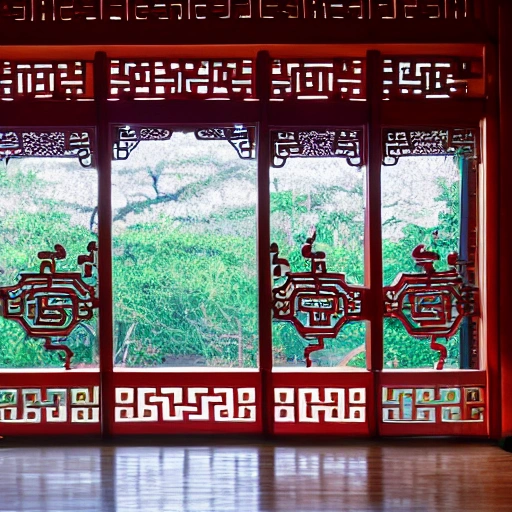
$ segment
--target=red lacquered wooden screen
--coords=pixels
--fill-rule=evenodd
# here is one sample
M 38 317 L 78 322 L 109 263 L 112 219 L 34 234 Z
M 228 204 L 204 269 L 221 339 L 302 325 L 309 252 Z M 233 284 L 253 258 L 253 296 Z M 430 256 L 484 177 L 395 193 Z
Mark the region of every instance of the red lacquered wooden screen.
M 26 305 L 28 322 L 18 321 L 29 336 L 56 338 L 46 345 L 66 345 L 65 338 L 99 305 L 99 354 L 89 368 L 70 362 L 70 370 L 41 367 L 37 370 L 5 369 L 0 375 L 0 434 L 167 434 L 188 432 L 359 435 L 489 435 L 489 377 L 479 347 L 494 350 L 485 336 L 475 337 L 480 312 L 490 307 L 485 274 L 478 273 L 482 251 L 475 234 L 477 219 L 479 124 L 484 114 L 483 60 L 478 50 L 472 56 L 362 52 L 358 56 L 292 57 L 276 49 L 240 57 L 207 57 L 203 58 L 159 55 L 143 58 L 99 53 L 94 60 L 30 61 L 6 60 L 2 63 L 0 156 L 8 167 L 32 157 L 62 157 L 98 171 L 99 195 L 87 210 L 90 234 L 75 266 L 76 283 L 81 286 L 98 271 L 100 280 L 88 291 L 74 325 L 60 335 L 31 332 L 35 306 Z M 473 158 L 470 171 L 468 262 L 453 255 L 446 260 L 417 244 L 408 248 L 422 268 L 413 272 L 403 269 L 405 280 L 394 286 L 383 278 L 382 169 L 412 157 Z M 252 16 L 254 4 L 211 8 L 198 5 L 150 6 L 91 2 L 80 10 L 64 2 L 51 11 L 35 2 L 17 2 L 1 13 L 19 20 L 80 19 L 91 23 L 106 19 L 169 20 Z M 430 345 L 444 361 L 441 336 L 452 336 L 466 318 L 473 326 L 471 365 L 464 369 L 404 369 L 386 366 L 386 321 L 398 320 L 416 343 Z M 351 6 L 325 9 L 307 4 L 260 5 L 261 17 L 326 18 L 443 18 L 473 16 L 465 3 L 352 2 Z M 251 307 L 227 310 L 226 302 L 189 311 L 187 304 L 202 290 L 191 283 L 208 263 L 223 275 L 214 291 L 220 297 L 241 293 Z M 187 340 L 174 333 L 167 353 L 159 352 L 160 340 L 169 329 L 163 313 L 177 316 L 196 330 L 212 352 L 205 358 L 185 348 Z M 235 189 L 234 207 L 245 207 L 244 221 L 234 215 L 229 226 L 221 226 L 215 214 L 216 196 L 202 192 L 217 182 L 223 196 Z M 155 260 L 150 231 L 169 223 L 168 205 L 176 205 L 166 237 L 166 250 L 180 255 L 181 268 L 169 269 L 170 259 Z M 42 238 L 38 249 L 54 284 L 59 279 L 60 249 Z M 250 242 L 243 259 L 235 257 L 236 229 Z M 9 321 L 9 302 L 15 299 L 2 281 L 2 316 Z M 231 266 L 226 270 L 214 265 L 218 253 L 232 255 Z M 137 281 L 138 271 L 148 264 L 154 273 L 152 282 Z M 348 262 L 343 244 L 357 244 L 357 258 Z M 159 283 L 182 288 L 177 302 Z M 217 235 L 218 247 L 207 245 L 206 232 Z M 209 226 L 197 224 L 197 217 L 208 210 Z M 52 122 L 43 123 L 49 105 L 55 113 Z M 173 238 L 173 226 L 192 226 Z M 123 292 L 124 277 L 138 293 Z M 230 174 L 222 175 L 221 162 L 230 162 Z M 197 176 L 187 169 L 186 159 L 193 160 Z M 58 296 L 59 314 L 68 314 Z M 318 207 L 317 187 L 324 191 Z

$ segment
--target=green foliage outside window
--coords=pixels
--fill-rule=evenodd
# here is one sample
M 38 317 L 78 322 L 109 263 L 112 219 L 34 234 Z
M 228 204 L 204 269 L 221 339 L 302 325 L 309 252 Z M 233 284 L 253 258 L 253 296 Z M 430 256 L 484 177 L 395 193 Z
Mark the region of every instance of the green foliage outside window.
M 115 308 L 115 362 L 120 365 L 145 367 L 158 365 L 257 366 L 258 338 L 257 269 L 254 263 L 255 237 L 247 235 L 244 226 L 255 221 L 255 208 L 238 205 L 192 219 L 171 217 L 163 211 L 142 222 L 143 214 L 165 200 L 160 190 L 152 197 L 139 201 L 132 213 L 142 216 L 140 220 L 118 229 L 114 223 L 113 259 Z M 59 269 L 76 271 L 76 256 L 85 252 L 87 242 L 95 238 L 94 205 L 66 203 L 51 196 L 52 181 L 25 167 L 12 171 L 2 165 L 0 172 L 0 285 L 15 284 L 19 271 L 38 270 L 37 251 L 51 249 L 57 242 L 65 245 L 69 258 L 58 263 Z M 293 197 L 290 191 L 271 191 L 272 215 L 278 215 L 283 226 L 291 219 L 315 210 L 318 238 L 317 249 L 327 252 L 328 271 L 345 272 L 348 282 L 363 284 L 364 216 L 331 208 L 331 204 L 341 190 L 320 188 L 306 196 Z M 401 227 L 401 237 L 383 240 L 384 282 L 389 284 L 399 272 L 416 271 L 410 252 L 420 242 L 441 253 L 440 270 L 448 253 L 458 248 L 459 226 L 459 181 L 438 179 L 436 184 L 438 193 L 434 200 L 442 206 L 436 226 L 423 227 L 412 222 Z M 57 355 L 43 351 L 41 341 L 28 339 L 18 324 L 0 319 L 0 367 L 37 367 L 62 365 Z M 390 367 L 432 367 L 438 356 L 429 348 L 427 340 L 413 340 L 396 320 L 386 320 L 385 366 Z M 97 365 L 98 358 L 95 338 L 96 324 L 92 322 L 72 332 L 69 344 L 75 353 L 74 366 Z M 281 255 L 288 259 L 294 271 L 307 270 L 307 264 L 299 252 L 308 232 L 277 230 Z M 284 361 L 293 359 L 306 345 L 288 324 L 275 325 L 280 342 L 274 349 Z M 184 197 L 194 197 L 235 177 L 242 181 L 255 171 L 240 160 L 240 166 L 190 187 Z M 365 343 L 365 326 L 361 323 L 347 325 L 337 341 L 348 352 Z M 449 358 L 457 358 L 458 340 L 457 336 L 448 342 Z M 350 366 L 365 367 L 365 355 L 363 351 L 351 359 Z M 349 193 L 361 197 L 364 190 L 356 187 Z M 76 222 L 76 211 L 91 222 Z M 156 162 L 162 171 L 170 162 Z M 90 179 L 91 174 L 83 173 L 79 179 Z M 324 364 L 337 365 L 336 360 Z

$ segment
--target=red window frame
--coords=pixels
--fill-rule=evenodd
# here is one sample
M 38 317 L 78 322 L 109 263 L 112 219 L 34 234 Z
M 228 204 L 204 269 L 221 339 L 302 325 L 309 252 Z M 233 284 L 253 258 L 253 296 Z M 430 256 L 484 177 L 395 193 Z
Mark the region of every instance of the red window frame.
M 492 184 L 496 176 L 495 146 L 492 137 L 496 119 L 489 111 L 492 99 L 474 98 L 452 99 L 421 99 L 409 102 L 398 100 L 382 101 L 383 52 L 356 48 L 356 56 L 366 59 L 366 102 L 323 101 L 270 102 L 271 58 L 279 55 L 279 49 L 258 52 L 253 46 L 256 74 L 255 90 L 258 101 L 240 102 L 207 102 L 195 100 L 168 100 L 151 105 L 145 102 L 109 101 L 109 58 L 119 57 L 119 48 L 111 55 L 100 52 L 88 57 L 94 71 L 94 102 L 52 102 L 52 128 L 62 126 L 93 127 L 96 131 L 96 159 L 99 176 L 99 191 L 100 373 L 75 371 L 71 373 L 36 372 L 25 375 L 15 371 L 1 371 L 2 387 L 48 387 L 101 386 L 101 422 L 80 430 L 70 424 L 2 425 L 3 434 L 103 433 L 107 435 L 130 433 L 237 432 L 276 434 L 395 435 L 496 435 L 499 430 L 499 406 L 496 402 L 498 355 L 495 314 L 496 306 L 496 213 L 492 205 L 497 193 Z M 258 226 L 260 366 L 258 372 L 221 373 L 119 372 L 113 369 L 111 253 L 111 177 L 112 127 L 120 124 L 137 125 L 221 125 L 237 123 L 258 126 Z M 479 249 L 480 287 L 483 293 L 483 320 L 480 327 L 486 348 L 485 369 L 477 372 L 450 371 L 426 373 L 382 371 L 382 323 L 383 319 L 380 196 L 380 173 L 382 158 L 382 130 L 386 127 L 411 127 L 452 128 L 467 126 L 480 126 L 485 146 L 481 178 Z M 272 371 L 269 235 L 269 204 L 270 130 L 284 126 L 297 128 L 332 127 L 362 127 L 365 131 L 365 157 L 367 177 L 367 234 L 365 242 L 366 298 L 369 304 L 368 319 L 367 372 L 351 374 L 343 373 L 326 375 L 302 372 L 281 374 Z M 178 426 L 160 422 L 116 422 L 115 409 L 123 406 L 123 399 L 116 395 L 116 388 L 157 387 L 210 388 L 213 380 L 217 388 L 255 388 L 256 398 L 246 404 L 257 409 L 257 420 L 249 423 L 184 422 Z M 432 387 L 486 388 L 487 415 L 484 424 L 398 425 L 383 422 L 383 389 L 423 388 Z M 278 422 L 274 414 L 277 407 L 292 407 L 298 410 L 297 400 L 301 389 L 311 390 L 304 400 L 318 411 L 330 403 L 325 393 L 329 388 L 345 389 L 365 389 L 367 420 L 363 423 L 329 424 L 321 411 L 318 422 Z M 48 126 L 48 103 L 32 100 L 1 104 L 2 124 L 6 127 Z M 281 403 L 275 388 L 292 390 L 294 402 L 290 406 L 285 392 Z M 414 49 L 415 55 L 431 55 L 435 50 L 427 46 Z M 492 70 L 492 57 L 485 52 L 486 70 Z M 482 51 L 481 47 L 470 50 L 477 59 Z M 291 49 L 283 47 L 282 52 L 289 55 Z M 320 57 L 326 49 L 315 49 Z M 318 399 L 310 394 L 317 389 Z M 292 50 L 298 57 L 301 50 Z M 174 47 L 169 53 L 179 53 Z

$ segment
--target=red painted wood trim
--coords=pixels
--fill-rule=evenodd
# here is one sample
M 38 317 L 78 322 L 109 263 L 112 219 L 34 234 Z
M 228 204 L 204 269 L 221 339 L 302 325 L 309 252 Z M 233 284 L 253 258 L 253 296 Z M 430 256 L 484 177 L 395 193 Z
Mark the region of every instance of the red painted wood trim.
M 308 100 L 298 100 L 300 101 L 269 102 L 268 117 L 270 126 L 288 127 L 295 126 L 312 128 L 316 126 L 321 127 L 359 127 L 365 124 L 368 118 L 368 102 L 364 101 L 344 101 L 336 102 Z
M 393 126 L 417 128 L 422 126 L 451 127 L 477 126 L 485 114 L 485 107 L 486 101 L 482 99 L 471 99 L 437 99 L 402 101 L 383 101 L 382 106 L 382 116 L 381 121 L 383 126 Z
M 271 375 L 273 362 L 272 339 L 272 315 L 271 311 L 272 297 L 272 289 L 269 250 L 270 246 L 270 218 L 269 173 L 271 157 L 270 150 L 270 141 L 268 121 L 268 105 L 270 93 L 270 57 L 268 52 L 259 52 L 257 59 L 256 69 L 257 85 L 257 96 L 260 101 L 260 114 L 258 130 L 258 146 L 257 150 L 258 164 L 258 273 L 259 295 L 259 366 L 261 374 L 261 386 L 262 405 L 261 409 L 263 432 L 266 435 L 272 434 L 273 422 Z
M 500 101 L 500 213 L 499 255 L 500 259 L 499 272 L 500 281 L 499 300 L 500 307 L 499 312 L 500 350 L 502 387 L 502 435 L 512 436 L 512 401 L 511 397 L 512 383 L 512 334 L 509 309 L 510 299 L 510 289 L 512 285 L 512 270 L 510 258 L 512 250 L 512 202 L 510 198 L 512 187 L 512 175 L 509 168 L 510 157 L 510 150 L 509 146 L 512 139 L 512 97 L 510 92 L 512 88 L 512 69 L 510 65 L 512 61 L 512 2 L 502 1 L 500 9 L 500 36 L 499 59 Z
M 496 47 L 488 45 L 485 50 L 485 63 L 488 98 L 486 104 L 485 120 L 482 124 L 482 159 L 483 167 L 479 176 L 480 200 L 479 208 L 481 221 L 479 246 L 479 268 L 482 314 L 480 337 L 480 343 L 482 354 L 481 360 L 482 368 L 487 368 L 487 394 L 489 429 L 489 436 L 494 439 L 499 438 L 501 433 L 501 401 L 499 352 L 500 348 L 499 329 L 499 206 L 499 172 L 499 151 L 498 56 Z
M 73 387 L 99 385 L 100 379 L 100 375 L 98 370 L 84 371 L 78 369 L 70 371 L 58 368 L 59 369 L 49 369 L 31 370 L 27 369 L 21 370 L 4 370 L 0 372 L 1 384 L 1 388 L 15 387 L 19 388 L 44 387 L 54 387 L 58 386 Z
M 32 101 L 15 101 L 11 102 L 1 101 L 1 121 L 2 126 L 13 128 L 19 126 L 24 128 L 35 127 L 90 127 L 96 125 L 96 110 L 94 101 L 67 101 L 36 100 Z
M 446 386 L 475 385 L 486 385 L 486 372 L 483 370 L 444 370 L 440 371 L 424 370 L 383 370 L 380 375 L 381 381 L 381 386 L 423 386 L 439 385 Z
M 107 55 L 102 52 L 98 52 L 95 57 L 94 66 L 94 82 L 97 113 L 97 162 L 99 177 L 98 206 L 98 242 L 99 304 L 99 327 L 101 386 L 101 404 L 102 432 L 105 437 L 111 436 L 113 431 L 114 416 L 114 394 L 112 374 L 113 370 L 113 322 L 112 299 L 112 236 L 111 181 L 111 166 L 112 150 L 109 123 L 105 107 L 109 84 L 108 80 L 109 72 Z
M 273 19 L 233 20 L 215 20 L 209 19 L 172 22 L 131 21 L 47 22 L 0 22 L 0 44 L 12 46 L 41 45 L 196 45 L 293 44 L 402 44 L 419 43 L 424 44 L 487 43 L 491 36 L 482 20 L 327 20 Z
M 369 117 L 367 129 L 367 158 L 366 162 L 367 184 L 365 239 L 365 284 L 369 289 L 367 295 L 367 310 L 365 314 L 369 320 L 367 324 L 367 368 L 376 374 L 381 371 L 383 364 L 383 303 L 382 288 L 383 284 L 382 249 L 381 194 L 382 133 L 381 126 L 382 85 L 382 63 L 380 53 L 372 50 L 367 53 L 367 94 L 369 106 Z M 377 420 L 378 414 L 370 414 L 368 418 L 371 434 L 377 434 Z M 378 375 L 376 375 L 376 384 L 374 392 L 378 390 Z
M 205 126 L 210 123 L 237 123 L 248 124 L 257 122 L 259 118 L 259 101 L 238 101 L 176 100 L 174 101 L 133 101 L 129 102 L 121 101 L 107 101 L 106 106 L 107 115 L 110 123 L 125 124 L 141 124 L 148 125 L 148 123 L 169 125 L 171 118 L 174 125 L 196 123 L 201 126 Z

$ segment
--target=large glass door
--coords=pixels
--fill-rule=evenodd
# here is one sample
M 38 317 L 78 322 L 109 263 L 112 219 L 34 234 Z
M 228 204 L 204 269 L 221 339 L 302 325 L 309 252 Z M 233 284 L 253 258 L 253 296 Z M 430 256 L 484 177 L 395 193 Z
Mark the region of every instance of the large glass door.
M 274 434 L 294 433 L 367 434 L 373 394 L 372 378 L 366 364 L 365 256 L 366 167 L 364 163 L 364 137 L 362 128 L 316 128 L 271 129 L 270 218 L 273 328 L 272 333 L 273 365 L 272 380 L 274 405 Z
M 2 435 L 55 434 L 97 434 L 101 433 L 98 316 L 97 259 L 97 197 L 98 181 L 94 148 L 94 130 L 86 128 L 61 128 L 7 128 L 0 131 L 0 154 L 2 158 L 0 180 L 1 193 L 0 306 L 0 422 Z
M 0 131 L 1 186 L 0 317 L 0 433 L 232 433 L 368 435 L 486 435 L 489 429 L 491 376 L 488 361 L 498 361 L 497 341 L 492 335 L 493 283 L 487 270 L 489 221 L 483 216 L 489 178 L 480 164 L 480 122 L 483 112 L 482 56 L 382 56 L 377 50 L 356 48 L 341 58 L 342 49 L 316 49 L 312 58 L 296 58 L 290 50 L 275 48 L 276 56 L 251 48 L 244 58 L 121 57 L 99 53 L 89 62 L 38 64 L 5 61 L 2 112 L 9 126 Z M 45 128 L 49 100 L 55 112 L 54 128 Z M 35 119 L 24 128 L 15 127 L 17 114 Z
M 258 267 L 256 254 L 257 242 L 257 179 L 255 127 L 240 125 L 204 127 L 170 127 L 126 126 L 114 128 L 112 175 L 112 223 L 115 416 L 113 433 L 257 432 L 261 430 L 261 415 L 257 413 L 260 388 L 258 369 Z

